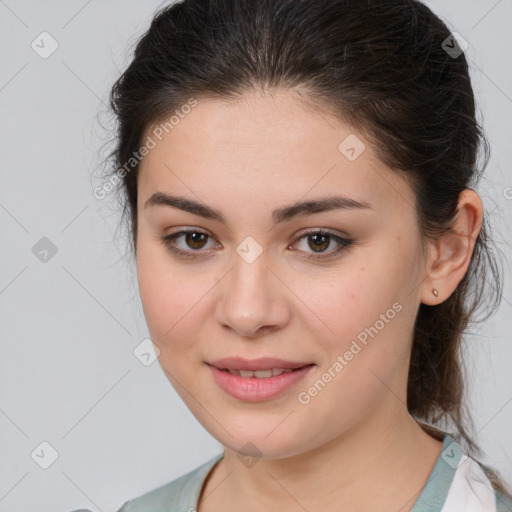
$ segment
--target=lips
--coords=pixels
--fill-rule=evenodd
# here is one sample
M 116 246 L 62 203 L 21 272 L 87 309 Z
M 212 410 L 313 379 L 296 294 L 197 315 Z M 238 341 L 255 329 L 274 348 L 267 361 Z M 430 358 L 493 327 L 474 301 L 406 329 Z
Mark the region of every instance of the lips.
M 269 400 L 278 396 L 298 384 L 315 365 L 311 363 L 285 360 L 273 358 L 264 358 L 249 360 L 241 358 L 226 358 L 213 361 L 207 364 L 215 381 L 223 391 L 232 397 L 247 402 L 259 402 Z

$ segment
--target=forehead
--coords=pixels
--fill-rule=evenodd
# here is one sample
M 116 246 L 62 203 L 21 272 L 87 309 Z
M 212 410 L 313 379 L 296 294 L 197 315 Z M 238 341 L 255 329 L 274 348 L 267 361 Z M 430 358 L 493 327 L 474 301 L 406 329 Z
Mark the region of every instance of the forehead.
M 397 193 L 404 200 L 404 193 L 411 200 L 411 192 L 398 174 L 385 166 L 378 158 L 367 140 L 350 126 L 296 94 L 285 92 L 270 94 L 254 92 L 235 100 L 222 100 L 198 97 L 196 106 L 180 117 L 179 122 L 163 131 L 160 124 L 159 139 L 153 135 L 159 124 L 149 126 L 144 137 L 152 137 L 157 144 L 141 161 L 139 181 L 139 196 L 143 199 L 156 191 L 178 191 L 202 197 L 211 197 L 214 192 L 218 198 L 217 207 L 227 200 L 235 200 L 234 193 L 247 205 L 255 201 L 276 204 L 287 204 L 310 195 L 338 192 L 365 201 L 379 204 L 390 198 L 396 202 Z

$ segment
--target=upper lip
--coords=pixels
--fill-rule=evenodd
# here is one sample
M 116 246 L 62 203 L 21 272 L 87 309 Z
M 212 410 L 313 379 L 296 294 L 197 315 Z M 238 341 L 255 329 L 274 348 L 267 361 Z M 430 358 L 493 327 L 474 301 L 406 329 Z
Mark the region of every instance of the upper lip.
M 304 362 L 288 361 L 276 358 L 266 357 L 251 360 L 238 357 L 230 357 L 216 360 L 206 363 L 219 369 L 236 370 L 250 370 L 254 371 L 272 369 L 272 368 L 289 369 L 297 369 L 311 364 L 313 363 Z

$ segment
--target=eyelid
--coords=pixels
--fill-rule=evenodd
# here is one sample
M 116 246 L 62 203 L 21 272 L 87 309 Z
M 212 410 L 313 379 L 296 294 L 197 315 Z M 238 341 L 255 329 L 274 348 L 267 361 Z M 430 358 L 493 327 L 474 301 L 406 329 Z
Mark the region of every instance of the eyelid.
M 308 234 L 314 234 L 319 233 L 326 234 L 331 236 L 349 240 L 350 238 L 347 234 L 336 230 L 332 230 L 329 228 L 323 228 L 315 227 L 313 228 L 307 228 L 298 232 L 295 236 L 300 238 Z

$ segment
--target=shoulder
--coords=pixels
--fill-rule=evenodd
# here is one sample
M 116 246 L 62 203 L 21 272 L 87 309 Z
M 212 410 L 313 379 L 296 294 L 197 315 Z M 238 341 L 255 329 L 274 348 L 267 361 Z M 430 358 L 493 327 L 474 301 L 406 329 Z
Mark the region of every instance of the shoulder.
M 467 455 L 463 455 L 460 459 L 442 512 L 447 512 L 459 510 L 469 510 L 477 512 L 512 512 L 512 504 L 508 498 L 494 488 L 491 483 L 488 477 L 479 463 Z
M 215 465 L 223 456 L 223 454 L 219 454 L 200 466 L 180 477 L 166 484 L 156 488 L 138 497 L 131 499 L 123 504 L 117 512 L 194 512 L 204 482 L 206 478 Z
M 445 435 L 442 450 L 430 476 L 417 501 L 413 507 L 412 512 L 512 512 L 512 504 L 505 496 L 493 488 L 492 484 L 479 463 L 467 455 L 461 448 L 450 436 Z

